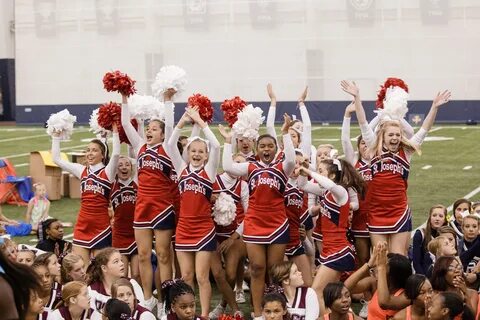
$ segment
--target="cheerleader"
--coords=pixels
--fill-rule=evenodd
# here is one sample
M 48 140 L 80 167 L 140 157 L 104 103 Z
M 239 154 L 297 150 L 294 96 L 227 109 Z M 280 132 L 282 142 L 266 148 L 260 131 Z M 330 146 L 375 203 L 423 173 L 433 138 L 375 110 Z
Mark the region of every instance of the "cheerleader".
M 53 312 L 49 315 L 48 320 L 67 320 L 78 319 L 82 320 L 95 319 L 101 319 L 101 315 L 90 307 L 90 298 L 86 284 L 78 281 L 72 281 L 64 286 L 62 292 L 62 299 Z
M 349 223 L 350 201 L 347 189 L 352 188 L 362 195 L 364 191 L 364 182 L 353 167 L 344 160 L 335 159 L 333 160 L 323 160 L 318 165 L 318 173 L 312 172 L 308 169 L 301 167 L 297 170 L 303 176 L 298 178 L 298 184 L 300 188 L 304 187 L 307 183 L 307 176 L 312 177 L 324 190 L 324 196 L 321 202 L 322 211 L 321 222 L 321 233 L 323 237 L 323 244 L 320 256 L 321 265 L 316 274 L 312 286 L 316 291 L 319 298 L 320 310 L 321 316 L 325 311 L 325 307 L 323 299 L 323 290 L 329 282 L 338 281 L 342 272 L 353 270 L 355 265 L 355 255 L 354 248 L 347 238 L 347 234 Z
M 451 95 L 449 91 L 438 93 L 427 116 L 424 121 L 421 128 L 412 138 L 407 140 L 404 135 L 400 123 L 396 121 L 388 120 L 381 122 L 376 133 L 369 128 L 361 102 L 358 88 L 355 83 L 350 83 L 342 80 L 342 89 L 354 97 L 356 113 L 362 134 L 372 158 L 370 164 L 372 175 L 372 179 L 369 184 L 367 199 L 369 209 L 368 224 L 370 235 L 373 245 L 381 241 L 387 241 L 389 245 L 389 252 L 406 255 L 412 227 L 412 220 L 411 211 L 408 205 L 407 192 L 407 181 L 410 169 L 410 159 L 424 139 L 433 124 L 439 107 L 448 102 Z
M 236 209 L 234 220 L 229 225 L 225 226 L 220 225 L 215 222 L 216 238 L 219 246 L 217 251 L 213 252 L 211 263 L 211 269 L 218 288 L 224 298 L 209 314 L 210 319 L 217 319 L 223 313 L 227 303 L 230 305 L 235 314 L 240 313 L 233 290 L 235 286 L 237 273 L 238 269 L 243 267 L 243 261 L 246 255 L 245 243 L 241 239 L 241 224 L 248 207 L 248 186 L 246 182 L 239 177 L 235 177 L 225 172 L 216 176 L 216 180 L 213 186 L 213 200 L 221 193 L 225 193 L 231 196 L 235 203 Z M 240 153 L 233 156 L 233 161 L 237 163 L 243 163 L 247 160 Z M 220 132 L 224 132 L 223 128 Z
M 139 304 L 137 299 L 135 295 L 135 291 L 133 287 L 131 282 L 124 278 L 120 278 L 112 284 L 111 290 L 112 298 L 117 299 L 124 302 L 128 304 L 128 305 L 132 311 L 132 316 L 133 320 L 155 320 L 156 318 L 149 310 L 143 307 Z
M 295 171 L 291 175 L 288 181 L 285 193 L 285 206 L 289 223 L 289 241 L 285 253 L 289 260 L 291 260 L 295 263 L 302 275 L 306 286 L 309 287 L 312 285 L 312 275 L 311 262 L 306 254 L 306 250 L 301 240 L 300 231 L 301 216 L 304 212 L 308 212 L 307 203 L 305 200 L 307 198 L 306 193 L 297 187 L 297 180 L 300 166 L 308 167 L 308 163 L 300 152 L 296 151 Z M 304 241 L 310 241 L 307 237 Z
M 88 267 L 87 272 L 89 294 L 92 300 L 91 304 L 97 312 L 102 312 L 105 304 L 111 297 L 111 289 L 114 282 L 123 277 L 124 273 L 124 265 L 122 261 L 122 257 L 118 250 L 111 248 L 105 248 L 99 252 Z M 142 290 L 138 283 L 133 279 L 129 279 L 133 287 L 140 304 L 145 305 L 145 301 Z
M 116 248 L 122 255 L 122 259 L 125 266 L 125 272 L 124 276 L 128 275 L 128 267 L 130 261 L 131 276 L 138 281 L 139 275 L 139 270 L 137 250 L 133 226 L 135 204 L 137 189 L 136 177 L 133 172 L 132 164 L 128 158 L 120 155 L 118 163 L 117 174 L 113 185 L 110 199 L 114 213 L 114 219 L 112 237 L 112 247 Z
M 372 178 L 370 167 L 370 159 L 367 151 L 367 147 L 361 135 L 357 139 L 357 143 L 358 157 L 355 157 L 354 150 L 350 138 L 350 126 L 351 114 L 356 111 L 354 103 L 350 103 L 345 110 L 345 112 L 342 127 L 341 139 L 343 151 L 345 155 L 345 160 L 356 168 L 359 173 L 363 178 L 367 185 Z M 369 260 L 370 250 L 370 239 L 367 225 L 368 211 L 368 205 L 365 200 L 360 198 L 358 210 L 353 212 L 351 227 L 352 234 L 355 240 L 355 247 L 359 265 L 363 265 Z
M 53 160 L 62 170 L 67 171 L 76 177 L 81 180 L 81 198 L 80 211 L 74 228 L 73 241 L 73 253 L 81 256 L 84 261 L 89 261 L 91 254 L 97 250 L 111 245 L 111 234 L 110 217 L 108 212 L 110 192 L 115 176 L 120 149 L 120 145 L 118 133 L 115 123 L 113 126 L 113 144 L 112 157 L 109 162 L 108 151 L 108 147 L 103 141 L 96 139 L 92 140 L 88 145 L 86 151 L 86 158 L 87 166 L 63 160 L 60 155 L 60 132 L 54 133 L 52 140 L 52 156 Z
M 58 283 L 54 282 L 50 274 L 46 265 L 42 262 L 34 262 L 32 266 L 33 271 L 37 275 L 41 285 L 41 290 L 37 291 L 38 296 L 42 299 L 44 308 L 40 319 L 46 319 L 51 312 L 54 308 L 61 300 L 61 291 L 62 287 Z
M 48 314 L 44 311 L 45 307 L 44 306 L 44 302 L 37 291 L 33 290 L 30 290 L 28 307 L 24 309 L 22 305 L 24 317 L 19 319 L 32 320 L 47 320 L 48 318 L 47 319 Z
M 246 243 L 248 257 L 250 261 L 251 273 L 251 289 L 255 319 L 260 319 L 262 312 L 261 302 L 265 285 L 265 278 L 267 267 L 282 261 L 288 241 L 288 218 L 285 210 L 284 197 L 288 178 L 294 170 L 295 164 L 295 154 L 291 138 L 288 132 L 292 122 L 290 117 L 285 113 L 282 127 L 284 151 L 284 159 L 275 160 L 278 149 L 275 138 L 268 134 L 260 136 L 257 140 L 256 152 L 258 157 L 258 161 L 249 163 L 233 163 L 232 158 L 231 134 L 226 134 L 227 138 L 224 145 L 223 162 L 223 169 L 231 175 L 242 176 L 248 175 L 249 195 L 248 209 L 244 221 L 244 229 L 243 238 Z
M 155 250 L 157 258 L 161 282 L 172 278 L 172 266 L 170 250 L 171 241 L 175 226 L 175 210 L 174 206 L 178 189 L 176 182 L 177 176 L 170 159 L 165 150 L 164 141 L 169 139 L 173 125 L 173 111 L 169 113 L 171 117 L 166 117 L 164 122 L 158 119 L 151 119 L 146 129 L 144 138 L 137 132 L 131 123 L 127 103 L 127 97 L 123 95 L 122 112 L 122 125 L 134 151 L 137 156 L 138 186 L 133 225 L 138 252 L 140 275 L 144 295 L 147 300 L 146 306 L 150 311 L 158 302 L 152 294 L 152 285 L 153 271 L 151 263 L 151 255 L 153 239 L 155 238 Z M 173 109 L 172 99 L 175 92 L 172 88 L 164 92 L 165 109 Z
M 299 108 L 302 121 L 298 120 L 292 121 L 292 125 L 289 129 L 289 133 L 291 137 L 293 145 L 295 149 L 301 149 L 303 154 L 309 161 L 312 168 L 316 168 L 316 159 L 310 155 L 315 154 L 315 147 L 311 145 L 312 138 L 311 137 L 311 123 L 308 111 L 304 103 L 308 92 L 308 87 L 306 87 L 298 99 L 298 108 Z M 267 92 L 271 101 L 270 107 L 267 115 L 267 119 L 266 123 L 267 133 L 271 135 L 277 139 L 274 123 L 276 114 L 276 97 L 271 84 L 267 84 Z
M 287 302 L 288 311 L 292 318 L 293 319 L 316 320 L 319 314 L 319 309 L 317 296 L 314 290 L 308 286 L 304 281 L 303 273 L 299 271 L 297 265 L 292 261 L 286 261 L 273 265 L 269 272 L 272 283 L 282 288 Z
M 179 179 L 180 201 L 180 210 L 175 239 L 175 246 L 182 276 L 187 283 L 193 287 L 193 280 L 195 274 L 199 287 L 201 310 L 202 316 L 208 316 L 211 293 L 211 288 L 209 279 L 210 261 L 213 252 L 216 248 L 215 229 L 211 213 L 211 205 L 210 200 L 212 193 L 212 187 L 215 180 L 217 167 L 219 163 L 219 154 L 220 146 L 215 136 L 200 116 L 196 107 L 189 107 L 181 118 L 168 141 L 166 150 L 171 159 L 176 172 L 180 173 Z M 208 142 L 198 137 L 194 137 L 187 146 L 188 162 L 185 162 L 177 147 L 177 143 L 181 130 L 187 122 L 194 122 L 203 130 Z M 173 112 L 171 109 L 167 109 L 167 113 Z

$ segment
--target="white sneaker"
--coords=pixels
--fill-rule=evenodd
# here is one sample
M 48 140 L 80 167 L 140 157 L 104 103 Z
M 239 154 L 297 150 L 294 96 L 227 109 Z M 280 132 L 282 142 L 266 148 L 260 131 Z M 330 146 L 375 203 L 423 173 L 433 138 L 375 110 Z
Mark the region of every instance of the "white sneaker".
M 368 301 L 366 301 L 362 299 L 360 302 L 362 305 L 361 311 L 360 309 L 358 316 L 362 318 L 367 319 L 368 313 Z
M 237 310 L 233 315 L 234 319 L 239 319 L 237 318 L 244 319 L 245 319 L 244 316 L 243 312 L 241 310 Z
M 248 285 L 245 281 L 243 281 L 242 286 L 242 290 L 245 291 L 250 291 L 250 289 Z
M 209 314 L 209 318 L 212 320 L 218 319 L 223 313 L 224 315 L 224 307 L 220 304 L 218 304 Z
M 242 304 L 246 302 L 245 295 L 243 290 L 239 290 L 237 291 L 236 292 L 236 302 Z
M 158 301 L 154 296 L 151 296 L 151 298 L 145 301 L 143 305 L 146 308 L 151 311 L 152 311 L 155 306 L 157 305 Z

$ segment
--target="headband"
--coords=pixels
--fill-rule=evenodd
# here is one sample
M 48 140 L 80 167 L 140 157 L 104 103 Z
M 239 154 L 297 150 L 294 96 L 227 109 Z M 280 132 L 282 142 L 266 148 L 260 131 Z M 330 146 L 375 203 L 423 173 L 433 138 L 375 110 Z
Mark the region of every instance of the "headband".
M 210 148 L 210 143 L 209 141 L 202 138 L 198 136 L 188 137 L 187 140 L 186 149 L 188 149 L 188 148 L 192 142 L 197 141 L 201 141 L 205 143 L 207 148 L 207 152 L 209 152 Z
M 333 159 L 333 164 L 337 166 L 338 170 L 338 171 L 342 171 L 342 168 L 340 160 L 336 159 Z

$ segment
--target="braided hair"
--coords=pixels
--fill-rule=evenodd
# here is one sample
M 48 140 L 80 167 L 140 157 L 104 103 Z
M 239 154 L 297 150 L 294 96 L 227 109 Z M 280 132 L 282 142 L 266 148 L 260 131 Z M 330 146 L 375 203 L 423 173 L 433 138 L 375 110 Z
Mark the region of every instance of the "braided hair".
M 163 282 L 161 287 L 162 295 L 164 298 L 164 304 L 165 310 L 170 311 L 172 305 L 180 295 L 181 296 L 185 294 L 190 294 L 195 296 L 195 293 L 191 286 L 187 284 L 187 283 L 180 279 L 176 279 L 172 280 L 167 280 Z

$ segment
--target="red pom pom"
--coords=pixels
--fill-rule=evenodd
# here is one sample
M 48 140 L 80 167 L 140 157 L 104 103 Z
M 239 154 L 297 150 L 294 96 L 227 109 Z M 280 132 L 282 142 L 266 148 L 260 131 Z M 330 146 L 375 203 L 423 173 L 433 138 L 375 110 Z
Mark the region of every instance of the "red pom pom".
M 117 126 L 120 142 L 130 144 L 130 143 L 121 124 L 121 107 L 118 103 L 112 102 L 103 104 L 99 109 L 98 116 L 98 125 L 107 130 L 112 131 L 113 127 L 114 122 Z M 138 128 L 138 124 L 136 120 L 132 118 L 131 122 L 133 126 L 137 129 Z
M 407 84 L 401 79 L 397 78 L 387 78 L 387 79 L 384 84 L 380 87 L 380 90 L 377 95 L 376 106 L 377 109 L 383 109 L 383 102 L 385 98 L 386 92 L 388 88 L 397 86 L 403 89 L 408 93 L 409 91 Z
M 212 121 L 213 115 L 213 109 L 212 104 L 209 98 L 200 94 L 195 94 L 188 98 L 188 105 L 194 107 L 192 106 L 197 106 L 198 108 L 199 114 L 203 121 L 209 123 Z
M 109 92 L 115 91 L 121 93 L 122 95 L 129 96 L 136 92 L 134 85 L 136 81 L 131 79 L 127 74 L 124 74 L 117 70 L 112 72 L 108 72 L 104 75 L 103 80 L 104 88 Z
M 111 131 L 113 122 L 115 122 L 118 124 L 121 120 L 121 107 L 118 103 L 112 102 L 111 102 L 103 104 L 99 109 L 98 116 L 98 124 L 103 128 Z
M 121 124 L 121 122 L 120 121 L 117 125 L 119 136 L 120 143 L 125 143 L 130 145 L 130 142 Z M 132 119 L 131 122 L 134 128 L 136 129 L 138 128 L 138 124 L 136 119 Z
M 221 108 L 224 113 L 224 120 L 228 123 L 231 128 L 238 119 L 238 114 L 247 104 L 244 100 L 237 96 L 229 100 L 225 100 L 223 104 L 222 102 Z

